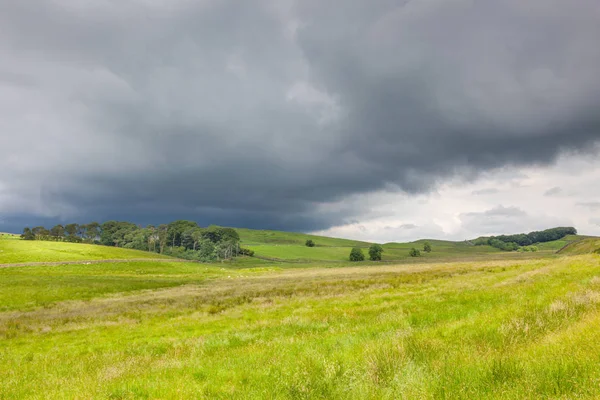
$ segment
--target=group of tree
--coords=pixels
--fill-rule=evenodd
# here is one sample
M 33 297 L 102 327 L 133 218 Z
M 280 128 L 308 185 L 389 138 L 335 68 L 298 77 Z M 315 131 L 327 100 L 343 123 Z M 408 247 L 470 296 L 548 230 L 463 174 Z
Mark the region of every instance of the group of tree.
M 100 236 L 100 224 L 97 222 L 92 222 L 88 224 L 79 224 L 73 223 L 62 226 L 61 224 L 56 225 L 49 230 L 42 226 L 37 226 L 33 228 L 25 227 L 21 238 L 25 240 L 63 241 L 81 243 L 81 242 L 92 243 L 97 243 Z
M 419 249 L 412 247 L 409 251 L 409 256 L 414 257 L 419 257 L 421 256 L 421 252 Z M 430 243 L 426 241 L 423 245 L 423 251 L 427 253 L 433 252 L 432 251 L 432 247 Z
M 553 241 L 561 239 L 568 235 L 577 235 L 577 230 L 573 227 L 557 227 L 541 231 L 534 231 L 527 234 L 524 233 L 520 234 L 485 237 L 481 237 L 472 242 L 476 245 L 489 245 L 505 251 L 513 251 L 518 250 L 522 246 L 530 246 L 536 243 L 541 243 Z
M 372 261 L 381 261 L 384 250 L 382 246 L 378 244 L 372 244 L 369 248 L 368 252 L 369 254 L 369 259 Z M 349 260 L 356 262 L 365 260 L 365 256 L 360 246 L 352 248 L 349 256 Z M 415 248 L 411 248 L 409 251 L 409 256 L 413 257 L 417 257 L 421 256 L 421 251 Z M 429 242 L 425 242 L 422 250 L 428 253 L 432 251 L 432 247 Z
M 253 255 L 253 251 L 240 248 L 240 237 L 235 229 L 217 226 L 201 227 L 194 221 L 180 220 L 156 226 L 150 225 L 143 227 L 130 222 L 122 221 L 108 221 L 101 224 L 94 222 L 82 225 L 75 224 L 57 225 L 48 230 L 43 227 L 25 228 L 21 237 L 25 240 L 46 240 L 93 243 L 108 246 L 120 247 L 153 252 L 189 259 L 204 261 L 227 259 L 240 255 Z
M 374 261 L 381 261 L 382 256 L 383 252 L 383 248 L 381 245 L 374 243 L 369 248 L 369 260 Z M 353 247 L 350 251 L 350 261 L 365 261 L 365 255 L 360 247 Z

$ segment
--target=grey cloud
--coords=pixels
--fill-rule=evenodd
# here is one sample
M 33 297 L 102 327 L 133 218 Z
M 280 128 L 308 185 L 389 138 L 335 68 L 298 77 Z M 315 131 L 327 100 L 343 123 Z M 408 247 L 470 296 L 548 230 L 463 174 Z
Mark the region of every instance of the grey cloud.
M 388 230 L 412 230 L 418 228 L 418 225 L 412 224 L 413 223 L 409 223 L 407 224 L 402 224 L 398 226 L 387 226 L 383 229 Z
M 496 194 L 500 192 L 498 189 L 494 188 L 488 188 L 486 189 L 476 190 L 471 193 L 472 195 L 476 196 L 480 196 Z
M 526 212 L 516 207 L 505 207 L 500 205 L 484 212 L 472 212 L 463 214 L 463 216 L 468 217 L 473 217 L 494 218 L 498 217 L 503 218 L 513 218 L 526 216 L 527 214 Z
M 581 207 L 586 208 L 592 211 L 600 210 L 600 202 L 596 201 L 591 201 L 593 202 L 580 202 L 576 204 L 577 206 Z
M 549 189 L 544 193 L 544 196 L 549 197 L 556 196 L 562 193 L 563 192 L 562 188 L 558 187 L 554 187 Z
M 529 232 L 534 230 L 545 229 L 556 226 L 568 226 L 572 225 L 570 220 L 563 218 L 557 218 L 544 215 L 531 215 L 518 207 L 507 207 L 500 205 L 491 209 L 481 212 L 474 212 L 459 214 L 459 218 L 465 231 L 470 232 L 478 232 L 491 235 L 500 234 Z
M 0 212 L 13 216 L 30 215 L 83 220 L 122 217 L 144 223 L 183 217 L 224 224 L 304 230 L 322 229 L 354 217 L 356 210 L 325 210 L 319 206 L 339 201 L 350 195 L 393 187 L 411 194 L 431 190 L 442 180 L 458 175 L 470 180 L 488 170 L 509 165 L 549 164 L 563 151 L 593 149 L 599 135 L 600 84 L 598 80 L 600 20 L 595 0 L 577 0 L 575 4 L 545 0 L 463 3 L 459 2 L 305 1 L 135 2 L 67 3 L 33 0 L 2 3 L 0 47 L 0 112 L 2 143 L 0 150 Z

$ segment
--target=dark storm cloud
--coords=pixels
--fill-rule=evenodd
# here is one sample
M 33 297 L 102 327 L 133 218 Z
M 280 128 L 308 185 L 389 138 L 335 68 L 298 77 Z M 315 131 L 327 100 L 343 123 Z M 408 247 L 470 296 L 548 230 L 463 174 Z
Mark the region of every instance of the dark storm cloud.
M 88 2 L 31 0 L 0 3 L 0 135 L 0 211 L 5 215 L 39 215 L 58 218 L 99 219 L 120 217 L 144 223 L 183 217 L 224 224 L 305 230 L 320 229 L 349 220 L 359 211 L 354 209 L 336 210 L 322 206 L 354 194 L 386 189 L 423 193 L 448 176 L 476 177 L 479 172 L 507 165 L 552 163 L 561 151 L 590 149 L 599 136 L 600 82 L 596 76 L 600 66 L 600 13 L 595 0 L 559 1 L 373 1 L 184 1 Z

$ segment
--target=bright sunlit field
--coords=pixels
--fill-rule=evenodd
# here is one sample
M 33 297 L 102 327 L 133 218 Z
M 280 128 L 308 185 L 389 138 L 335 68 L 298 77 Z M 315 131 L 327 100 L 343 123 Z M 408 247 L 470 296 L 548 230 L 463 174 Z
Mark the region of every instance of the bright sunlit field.
M 435 263 L 424 260 L 416 264 L 355 266 L 324 264 L 297 264 L 249 262 L 204 264 L 180 262 L 137 261 L 84 265 L 9 267 L 0 269 L 0 398 L 105 398 L 109 399 L 254 398 L 306 399 L 313 398 L 361 399 L 477 399 L 597 398 L 600 386 L 600 256 L 592 254 L 568 257 Z M 97 246 L 99 251 L 114 249 Z

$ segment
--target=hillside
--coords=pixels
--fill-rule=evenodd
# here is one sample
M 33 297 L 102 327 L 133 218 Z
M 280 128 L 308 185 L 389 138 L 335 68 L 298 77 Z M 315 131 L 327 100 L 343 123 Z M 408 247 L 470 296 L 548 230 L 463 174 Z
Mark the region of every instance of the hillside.
M 317 247 L 367 247 L 371 244 L 367 242 L 344 239 L 313 235 L 301 233 L 267 230 L 256 230 L 244 228 L 234 228 L 240 236 L 242 245 L 262 245 L 266 244 L 271 245 L 300 245 L 304 246 L 305 242 L 310 239 L 314 241 Z
M 242 246 L 254 251 L 256 257 L 267 259 L 294 262 L 342 262 L 347 261 L 351 247 L 361 247 L 367 256 L 368 247 L 372 244 L 367 242 L 325 237 L 299 233 L 294 233 L 268 230 L 267 231 L 236 228 L 240 236 Z M 475 246 L 466 241 L 455 242 L 453 241 L 421 239 L 413 242 L 403 243 L 392 242 L 384 244 L 383 261 L 388 262 L 412 261 L 409 252 L 412 247 L 422 250 L 425 242 L 429 242 L 434 250 L 430 253 L 421 252 L 420 260 L 445 260 L 476 259 L 493 257 L 509 258 L 528 257 L 525 255 L 502 251 L 489 245 Z M 580 240 L 581 236 L 568 236 L 563 239 L 551 242 L 536 244 L 539 249 L 538 255 L 550 255 L 570 242 Z M 307 239 L 313 240 L 317 246 L 311 248 L 304 245 Z
M 587 254 L 600 252 L 600 237 L 583 237 L 578 240 L 574 240 L 567 244 L 559 252 L 560 254 L 569 255 Z
M 361 247 L 367 257 L 368 247 L 372 244 L 367 242 L 290 232 L 236 228 L 240 238 L 242 247 L 253 250 L 257 259 L 296 263 L 347 262 L 351 247 Z M 0 237 L 0 263 L 48 262 L 88 260 L 111 260 L 157 258 L 165 257 L 156 253 L 119 248 L 63 242 L 31 241 L 14 240 L 19 236 L 6 235 Z M 465 241 L 457 242 L 441 240 L 422 240 L 406 243 L 398 243 L 394 242 L 383 244 L 383 262 L 413 262 L 450 260 L 463 260 L 489 258 L 509 258 L 530 257 L 529 255 L 503 251 L 488 245 L 474 246 L 471 242 Z M 550 242 L 536 244 L 540 255 L 550 255 L 570 244 L 588 237 L 571 235 L 562 239 Z M 408 254 L 412 247 L 421 250 L 421 256 L 416 261 Z M 428 253 L 422 251 L 426 241 L 432 245 L 432 252 Z M 315 247 L 306 247 L 305 242 L 310 239 L 315 243 Z M 588 251 L 569 250 L 577 254 L 588 252 Z M 240 260 L 243 265 L 248 263 Z
M 0 264 L 15 263 L 42 262 L 75 261 L 106 260 L 149 259 L 170 258 L 156 253 L 127 249 L 87 244 L 61 242 L 39 241 L 30 241 L 6 239 L 0 239 Z

